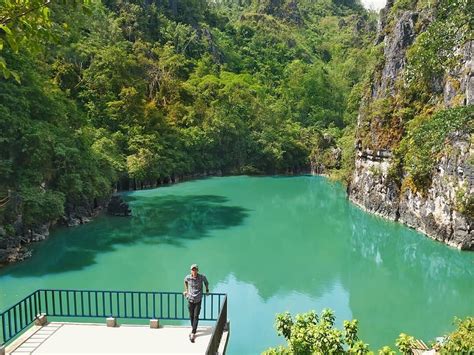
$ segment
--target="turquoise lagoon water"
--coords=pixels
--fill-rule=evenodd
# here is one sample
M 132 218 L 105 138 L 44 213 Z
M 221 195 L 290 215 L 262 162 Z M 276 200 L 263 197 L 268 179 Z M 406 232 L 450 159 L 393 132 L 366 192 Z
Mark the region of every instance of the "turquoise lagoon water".
M 131 218 L 101 216 L 89 224 L 73 228 L 58 228 L 47 241 L 35 244 L 33 257 L 25 262 L 0 269 L 0 309 L 4 309 L 37 288 L 65 288 L 181 291 L 184 277 L 191 263 L 198 263 L 211 282 L 211 291 L 228 293 L 231 325 L 229 354 L 254 354 L 284 342 L 276 333 L 274 326 L 275 314 L 282 311 L 300 312 L 330 308 L 335 311 L 338 325 L 345 319 L 357 318 L 360 323 L 360 337 L 374 349 L 386 344 L 393 346 L 394 341 L 401 331 L 428 340 L 451 330 L 454 316 L 474 315 L 474 253 L 462 252 L 433 241 L 399 224 L 386 221 L 362 211 L 347 201 L 343 187 L 322 177 L 308 176 L 286 177 L 252 177 L 240 176 L 198 180 L 161 188 L 125 194 L 134 213 Z

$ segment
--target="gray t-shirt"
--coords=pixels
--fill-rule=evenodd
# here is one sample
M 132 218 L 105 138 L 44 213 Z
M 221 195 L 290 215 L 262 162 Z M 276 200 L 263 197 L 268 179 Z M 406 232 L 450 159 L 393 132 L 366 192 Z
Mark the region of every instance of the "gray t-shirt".
M 189 301 L 193 303 L 197 303 L 201 301 L 202 300 L 203 290 L 203 282 L 206 286 L 207 289 L 208 287 L 208 281 L 205 275 L 200 274 L 198 273 L 196 277 L 197 278 L 193 278 L 191 274 L 187 275 L 184 280 L 185 284 L 187 281 L 188 285 L 188 292 L 187 297 Z

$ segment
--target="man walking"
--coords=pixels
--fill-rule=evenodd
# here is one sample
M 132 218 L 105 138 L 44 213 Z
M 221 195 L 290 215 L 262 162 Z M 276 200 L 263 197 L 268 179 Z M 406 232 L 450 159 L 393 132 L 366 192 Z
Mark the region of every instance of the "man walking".
M 196 332 L 198 325 L 200 311 L 203 292 L 203 282 L 206 287 L 206 293 L 209 293 L 209 284 L 206 276 L 198 273 L 199 269 L 197 263 L 190 266 L 191 274 L 187 275 L 184 280 L 185 290 L 183 293 L 188 301 L 188 306 L 192 330 L 189 336 L 191 342 L 194 342 L 196 337 Z

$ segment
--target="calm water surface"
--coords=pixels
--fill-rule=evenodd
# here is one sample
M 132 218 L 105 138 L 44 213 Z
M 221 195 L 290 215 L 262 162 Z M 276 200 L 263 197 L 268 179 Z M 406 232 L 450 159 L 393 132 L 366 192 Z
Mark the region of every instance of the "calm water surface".
M 229 296 L 229 316 L 232 328 L 229 349 L 230 354 L 254 354 L 284 341 L 276 335 L 273 325 L 276 312 L 299 312 L 333 308 L 340 326 L 343 319 L 359 318 L 361 338 L 375 348 L 385 344 L 391 345 L 401 331 L 429 340 L 452 329 L 452 317 L 474 315 L 474 253 L 460 252 L 433 241 L 401 225 L 367 214 L 348 202 L 343 188 L 320 177 L 248 177 L 242 176 L 199 180 L 157 189 L 134 192 L 126 195 L 133 211 L 133 217 L 125 218 L 101 216 L 89 224 L 75 228 L 56 230 L 47 241 L 36 244 L 33 257 L 26 261 L 0 270 L 0 310 L 38 288 L 66 288 L 182 291 L 183 279 L 191 263 L 198 263 L 210 281 L 212 292 L 226 292 Z

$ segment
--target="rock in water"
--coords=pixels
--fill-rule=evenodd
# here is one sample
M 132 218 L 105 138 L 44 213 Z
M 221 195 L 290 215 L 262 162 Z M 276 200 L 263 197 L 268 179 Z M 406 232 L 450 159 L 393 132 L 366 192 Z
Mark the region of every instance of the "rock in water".
M 131 215 L 131 211 L 129 207 L 128 203 L 125 202 L 120 195 L 113 195 L 107 207 L 107 213 L 114 216 L 129 216 Z

